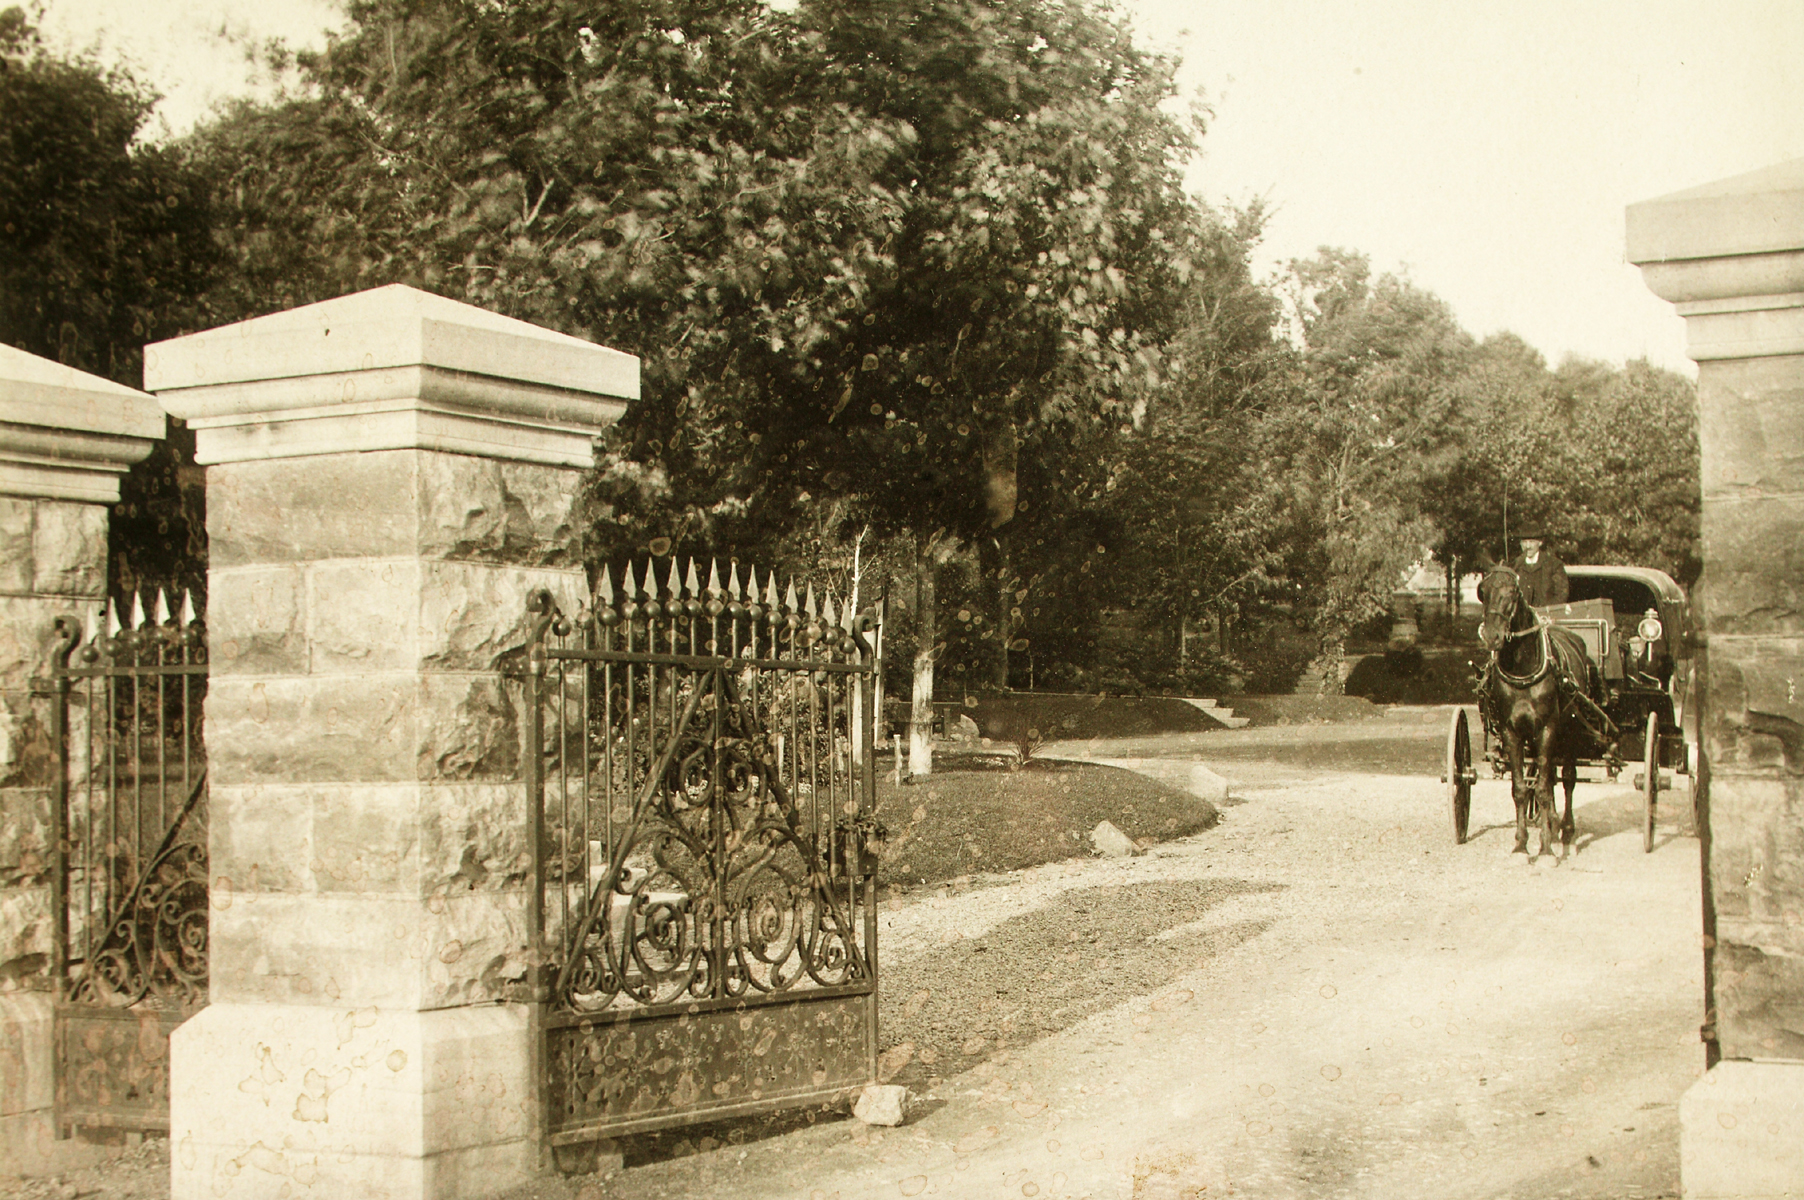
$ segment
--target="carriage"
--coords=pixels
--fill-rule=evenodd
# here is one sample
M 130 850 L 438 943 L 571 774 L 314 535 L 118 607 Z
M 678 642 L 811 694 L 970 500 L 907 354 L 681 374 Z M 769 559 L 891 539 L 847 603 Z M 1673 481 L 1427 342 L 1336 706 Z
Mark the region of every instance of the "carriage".
M 1578 765 L 1612 782 L 1629 762 L 1643 765 L 1635 780 L 1645 802 L 1643 846 L 1651 852 L 1660 791 L 1678 775 L 1691 778 L 1694 799 L 1699 758 L 1698 682 L 1692 657 L 1695 631 L 1684 590 L 1664 572 L 1645 567 L 1582 565 L 1568 567 L 1568 602 L 1535 610 L 1551 625 L 1575 633 L 1601 676 L 1602 697 L 1569 696 L 1567 702 L 1589 752 L 1579 755 Z M 1467 840 L 1473 786 L 1477 779 L 1467 709 L 1461 706 L 1451 715 L 1443 780 L 1448 790 L 1457 844 Z M 1487 709 L 1480 684 L 1480 756 L 1491 764 L 1494 778 L 1508 778 L 1509 766 L 1495 718 Z

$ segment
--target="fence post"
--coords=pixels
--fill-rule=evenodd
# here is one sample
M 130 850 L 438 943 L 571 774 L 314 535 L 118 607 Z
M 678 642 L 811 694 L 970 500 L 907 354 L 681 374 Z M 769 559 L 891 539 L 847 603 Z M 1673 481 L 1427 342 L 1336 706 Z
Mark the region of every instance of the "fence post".
M 58 848 L 53 833 L 57 761 L 55 697 L 32 685 L 47 674 L 55 618 L 66 615 L 84 617 L 105 601 L 109 505 L 119 500 L 119 478 L 164 436 L 166 418 L 148 395 L 0 344 L 0 1174 L 62 1170 L 85 1153 L 75 1144 L 54 1141 L 51 959 L 54 951 L 51 867 Z
M 1796 1018 L 1804 991 L 1804 688 L 1804 487 L 1804 158 L 1628 207 L 1628 258 L 1641 267 L 1648 286 L 1686 318 L 1689 354 L 1698 363 L 1704 575 L 1695 596 L 1709 644 L 1703 711 L 1704 799 L 1702 804 L 1704 1003 L 1709 1070 L 1681 1101 L 1681 1172 L 1686 1197 L 1804 1196 L 1804 1027 Z
M 528 976 L 526 881 L 531 866 L 519 712 L 499 661 L 527 641 L 527 596 L 544 587 L 572 612 L 584 590 L 574 505 L 596 436 L 638 392 L 637 358 L 409 288 L 393 285 L 146 347 L 146 386 L 196 430 L 196 462 L 207 466 L 210 681 L 206 712 L 211 794 L 211 1003 L 171 1038 L 172 1195 L 478 1197 L 509 1189 L 537 1170 L 527 1005 L 514 999 Z

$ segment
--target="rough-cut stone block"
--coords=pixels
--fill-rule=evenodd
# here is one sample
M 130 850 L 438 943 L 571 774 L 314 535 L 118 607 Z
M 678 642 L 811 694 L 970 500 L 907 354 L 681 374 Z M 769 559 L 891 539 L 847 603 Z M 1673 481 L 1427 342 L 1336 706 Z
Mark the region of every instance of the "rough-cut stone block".
M 418 459 L 419 549 L 424 558 L 496 558 L 505 545 L 509 509 L 497 461 L 468 455 L 425 453 Z
M 1700 587 L 1706 593 L 1712 635 L 1804 636 L 1804 496 L 1766 496 L 1757 502 L 1717 500 L 1705 504 L 1702 516 L 1703 559 L 1710 565 Z
M 1748 774 L 1768 776 L 1781 772 L 1804 773 L 1804 639 L 1720 637 L 1713 641 L 1709 670 L 1709 696 L 1703 732 L 1714 774 L 1722 778 Z
M 384 785 L 343 785 L 315 787 L 310 793 L 312 846 L 310 865 L 312 889 L 323 896 L 331 893 L 421 895 L 419 839 L 421 788 L 416 782 Z
M 40 595 L 101 598 L 105 597 L 109 511 L 101 505 L 45 500 L 38 503 L 33 533 L 34 591 Z
M 518 712 L 499 675 L 486 672 L 477 674 L 424 675 L 419 680 L 421 698 L 417 768 L 417 778 L 427 781 L 510 781 L 519 778 L 521 735 Z
M 1712 775 L 1710 800 L 1712 840 L 1710 862 L 1718 916 L 1744 916 L 1757 921 L 1790 922 L 1795 926 L 1799 952 L 1804 952 L 1804 777 L 1768 778 Z
M 0 886 L 31 885 L 44 882 L 51 868 L 50 793 L 44 788 L 0 789 Z
M 425 905 L 422 997 L 424 1007 L 479 1004 L 504 998 L 509 984 L 523 980 L 527 972 L 525 891 L 517 889 L 510 891 L 467 891 L 429 897 Z
M 297 1195 L 477 1198 L 506 1191 L 527 1179 L 536 1148 L 529 1143 L 528 1033 L 525 1010 L 515 1006 L 416 1012 L 357 1005 L 332 1008 L 216 1002 L 183 1025 L 172 1038 L 171 1197 L 213 1200 L 220 1194 L 251 1198 Z
M 311 673 L 318 674 L 362 674 L 413 669 L 418 659 L 417 638 L 422 566 L 415 557 L 318 562 L 307 569 Z
M 582 559 L 576 504 L 581 492 L 584 472 L 504 460 L 498 464 L 504 493 L 509 505 L 508 552 L 507 561 L 523 565 L 580 567 Z
M 1804 1061 L 1804 937 L 1799 926 L 1718 917 L 1712 961 L 1718 1044 L 1724 1058 L 1788 1058 Z
M 408 1009 L 486 1002 L 502 998 L 510 982 L 523 978 L 525 966 L 525 892 L 479 891 L 427 896 L 386 894 L 286 894 L 225 892 L 216 887 L 211 898 L 211 983 L 213 1000 L 298 1004 L 375 1004 Z
M 42 598 L 0 595 L 0 689 L 25 692 L 32 678 L 47 674 L 54 640 L 54 622 L 57 616 L 77 614 L 74 602 L 47 602 Z
M 575 503 L 581 489 L 582 473 L 569 468 L 520 463 L 483 462 L 479 469 L 468 465 L 478 460 L 443 455 L 423 470 L 423 475 L 435 471 L 450 477 L 436 486 L 423 482 L 422 553 L 430 557 L 506 562 L 523 566 L 575 567 L 580 564 L 579 532 L 574 521 Z M 470 474 L 480 483 L 468 498 L 455 491 L 458 474 Z
M 516 783 L 422 784 L 420 812 L 419 867 L 423 889 L 430 894 L 454 894 L 466 891 L 521 887 L 532 858 L 526 837 L 526 805 L 523 785 Z
M 283 564 L 212 570 L 209 576 L 208 634 L 211 675 L 304 675 L 308 667 L 303 571 L 299 566 Z
M 36 974 L 44 968 L 52 951 L 50 890 L 47 884 L 0 888 L 0 975 L 20 979 Z
M 55 756 L 44 710 L 48 702 L 17 691 L 0 692 L 0 788 L 51 787 L 55 778 Z
M 401 1008 L 423 1008 L 424 954 L 429 913 L 419 897 L 244 893 L 216 888 L 210 894 L 210 986 L 214 1003 L 224 1000 L 274 1004 L 355 1005 L 372 1004 Z
M 575 566 L 580 562 L 577 530 L 572 521 L 573 505 L 581 486 L 582 471 L 566 467 L 498 461 L 464 455 L 427 453 L 421 458 L 419 492 L 421 504 L 420 551 L 423 557 L 503 562 L 524 566 Z
M 1682 1189 L 1688 1200 L 1777 1200 L 1804 1195 L 1804 1064 L 1737 1062 L 1722 1060 L 1686 1091 L 1680 1102 L 1680 1162 Z
M 253 563 L 298 562 L 350 557 L 414 554 L 418 542 L 417 451 L 397 450 L 364 454 L 223 464 L 208 467 L 207 518 L 210 562 L 214 568 Z
M 32 588 L 34 576 L 33 546 L 32 541 L 34 502 L 25 498 L 0 495 L 0 591 L 20 593 L 29 592 Z
M 333 782 L 395 782 L 417 778 L 419 738 L 419 679 L 414 674 L 261 679 L 228 676 L 211 680 L 205 709 L 212 781 L 217 784 Z
M 550 590 L 565 612 L 573 613 L 582 596 L 585 581 L 578 570 L 528 569 L 464 562 L 428 562 L 424 567 L 418 604 L 417 638 L 422 669 L 441 671 L 494 671 L 504 653 L 524 650 L 534 621 L 527 609 L 527 598 L 538 589 Z
M 1715 500 L 1751 491 L 1762 493 L 1804 493 L 1804 358 L 1777 357 L 1714 364 L 1699 380 L 1701 484 L 1704 495 Z
M 50 1108 L 54 1102 L 55 1084 L 52 1045 L 53 1000 L 48 992 L 0 992 L 0 1118 Z
M 303 785 L 278 784 L 227 785 L 214 782 L 209 784 L 209 869 L 214 887 L 220 894 L 249 896 L 259 893 L 299 893 L 310 885 L 313 856 L 313 789 Z

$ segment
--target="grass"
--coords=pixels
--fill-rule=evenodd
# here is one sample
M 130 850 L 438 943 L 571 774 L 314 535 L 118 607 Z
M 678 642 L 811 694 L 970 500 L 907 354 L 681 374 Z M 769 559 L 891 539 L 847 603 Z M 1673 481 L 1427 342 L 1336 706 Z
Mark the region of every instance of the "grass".
M 1136 841 L 1165 841 L 1213 827 L 1219 816 L 1211 804 L 1189 793 L 1115 767 L 1034 759 L 1015 771 L 1001 755 L 936 755 L 935 773 L 921 781 L 896 785 L 888 774 L 879 778 L 878 811 L 890 830 L 880 880 L 902 887 L 936 883 L 978 872 L 1004 872 L 1091 853 L 1088 831 L 1107 819 Z

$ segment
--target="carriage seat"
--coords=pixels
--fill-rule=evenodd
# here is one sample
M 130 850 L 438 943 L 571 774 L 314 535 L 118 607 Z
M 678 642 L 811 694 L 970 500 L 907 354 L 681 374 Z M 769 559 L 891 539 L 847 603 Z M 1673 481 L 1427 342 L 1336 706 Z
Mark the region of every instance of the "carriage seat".
M 1620 681 L 1625 675 L 1624 648 L 1616 623 L 1613 601 L 1607 597 L 1538 607 L 1533 610 L 1548 623 L 1564 628 L 1580 637 L 1593 661 L 1598 664 L 1606 681 Z

